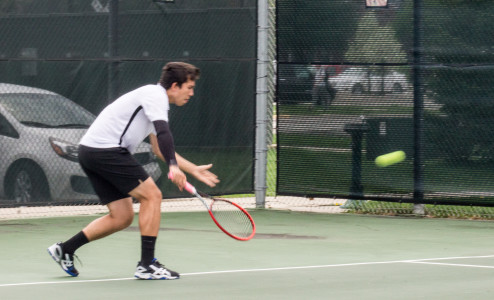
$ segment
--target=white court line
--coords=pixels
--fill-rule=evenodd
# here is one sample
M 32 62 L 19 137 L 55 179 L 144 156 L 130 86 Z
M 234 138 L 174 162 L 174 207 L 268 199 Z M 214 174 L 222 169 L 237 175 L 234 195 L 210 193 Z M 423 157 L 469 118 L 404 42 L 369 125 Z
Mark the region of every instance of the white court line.
M 485 268 L 494 269 L 494 266 L 477 265 L 465 264 L 457 264 L 447 263 L 443 263 L 425 262 L 418 261 L 414 262 L 407 262 L 410 263 L 420 264 L 437 265 L 451 266 L 460 267 L 466 267 L 481 268 Z
M 466 256 L 450 257 L 434 258 L 422 259 L 412 260 L 402 261 L 405 262 L 414 262 L 427 261 L 444 260 L 461 259 L 465 259 L 484 258 L 493 258 L 494 256 L 494 255 L 485 255 L 483 256 Z
M 118 278 L 110 279 L 90 280 L 85 280 L 65 281 L 55 281 L 35 282 L 18 283 L 6 284 L 0 284 L 0 289 L 1 287 L 18 286 L 41 285 L 58 284 L 66 284 L 81 283 L 100 282 L 119 281 L 126 280 L 130 280 L 137 279 L 133 277 L 131 278 Z
M 433 258 L 409 260 L 399 260 L 393 261 L 371 262 L 351 263 L 341 264 L 318 265 L 308 266 L 288 267 L 270 268 L 248 269 L 203 272 L 187 273 L 182 273 L 181 276 L 192 276 L 218 274 L 235 273 L 256 272 L 277 271 L 294 270 L 307 269 L 328 268 L 354 266 L 376 265 L 381 264 L 410 263 L 435 264 L 440 265 L 460 266 L 465 267 L 494 268 L 494 266 L 484 266 L 474 265 L 458 264 L 436 263 L 430 262 L 428 261 L 440 260 L 463 259 L 488 258 L 493 258 L 494 255 L 487 255 L 483 256 L 467 256 L 451 257 Z M 0 284 L 0 288 L 4 287 L 21 286 L 39 285 L 62 284 L 87 283 L 132 280 L 138 280 L 133 277 L 127 278 L 100 279 L 90 280 L 57 281 L 32 282 L 18 283 L 4 284 Z

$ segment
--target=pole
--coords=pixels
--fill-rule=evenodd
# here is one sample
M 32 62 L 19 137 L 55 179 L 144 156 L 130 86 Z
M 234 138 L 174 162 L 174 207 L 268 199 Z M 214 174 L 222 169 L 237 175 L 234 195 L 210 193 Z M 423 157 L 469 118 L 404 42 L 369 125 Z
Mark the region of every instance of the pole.
M 267 82 L 268 66 L 269 61 L 268 56 L 268 29 L 269 27 L 268 0 L 258 0 L 257 9 L 258 22 L 257 41 L 257 69 L 256 92 L 256 134 L 255 157 L 255 172 L 254 185 L 257 208 L 265 208 L 265 202 L 266 192 L 267 154 L 268 150 L 267 139 L 267 132 L 269 119 L 267 113 L 267 104 L 268 86 Z
M 108 56 L 109 60 L 108 69 L 108 102 L 112 102 L 118 95 L 118 67 L 119 63 L 115 60 L 118 56 L 118 15 L 119 9 L 118 4 L 119 0 L 110 0 L 109 3 L 108 35 Z
M 418 203 L 414 205 L 414 213 L 424 215 L 424 204 L 420 204 L 424 199 L 423 157 L 423 140 L 422 142 L 423 131 L 424 105 L 423 101 L 422 64 L 423 42 L 422 11 L 423 9 L 422 0 L 414 0 L 413 13 L 413 83 L 414 89 L 413 93 L 414 97 L 414 176 L 414 200 Z
M 365 120 L 363 118 L 362 121 L 357 123 L 349 123 L 344 125 L 344 131 L 351 135 L 352 147 L 352 173 L 349 199 L 342 208 L 358 208 L 361 204 L 361 200 L 363 199 L 362 170 L 362 141 L 365 133 L 368 132 L 368 126 Z

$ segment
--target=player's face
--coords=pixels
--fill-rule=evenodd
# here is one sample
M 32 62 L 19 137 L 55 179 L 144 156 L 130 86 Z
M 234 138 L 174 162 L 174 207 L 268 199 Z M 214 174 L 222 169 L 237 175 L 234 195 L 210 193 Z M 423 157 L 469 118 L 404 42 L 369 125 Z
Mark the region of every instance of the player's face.
M 187 80 L 187 81 L 183 83 L 181 87 L 180 87 L 175 83 L 172 85 L 173 103 L 178 106 L 182 106 L 186 104 L 193 95 L 194 95 L 195 81 L 189 80 Z

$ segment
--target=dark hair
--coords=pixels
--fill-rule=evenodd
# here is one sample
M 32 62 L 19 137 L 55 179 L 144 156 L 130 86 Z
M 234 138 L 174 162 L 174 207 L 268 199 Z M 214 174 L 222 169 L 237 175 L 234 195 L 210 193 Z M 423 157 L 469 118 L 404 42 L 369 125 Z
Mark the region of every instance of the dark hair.
M 182 62 L 168 62 L 162 69 L 162 73 L 158 84 L 162 85 L 166 89 L 170 88 L 175 81 L 180 88 L 183 83 L 189 80 L 195 81 L 195 80 L 199 79 L 200 75 L 200 69 L 191 64 L 186 63 Z

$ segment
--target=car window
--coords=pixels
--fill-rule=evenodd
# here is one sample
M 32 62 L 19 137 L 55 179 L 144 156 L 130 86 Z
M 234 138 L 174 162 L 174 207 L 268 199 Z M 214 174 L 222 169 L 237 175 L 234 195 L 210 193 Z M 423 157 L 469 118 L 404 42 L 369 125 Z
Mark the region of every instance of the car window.
M 94 120 L 95 116 L 80 106 L 68 99 L 60 95 L 46 94 L 20 93 L 14 93 L 10 94 L 0 94 L 0 104 L 20 122 L 28 126 L 39 127 L 49 127 L 88 128 Z
M 20 137 L 19 136 L 19 134 L 2 114 L 0 114 L 0 135 L 2 136 L 6 136 L 16 138 Z
M 310 69 L 309 69 L 305 66 L 283 65 L 285 66 L 280 67 L 278 73 L 280 77 L 280 78 L 289 79 L 311 79 L 312 75 L 312 73 Z

